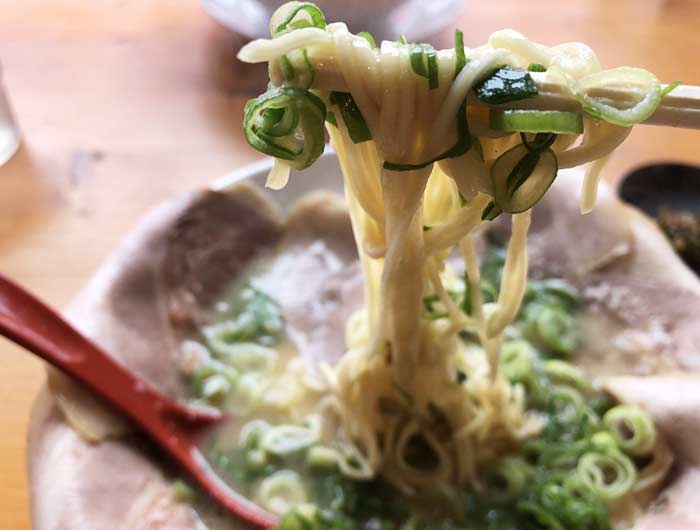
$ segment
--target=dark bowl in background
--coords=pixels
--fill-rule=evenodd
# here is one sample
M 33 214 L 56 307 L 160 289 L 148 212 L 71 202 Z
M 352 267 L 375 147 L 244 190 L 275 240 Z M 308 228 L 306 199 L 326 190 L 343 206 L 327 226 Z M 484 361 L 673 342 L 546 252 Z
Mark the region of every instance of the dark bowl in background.
M 639 208 L 652 217 L 656 217 L 661 209 L 665 208 L 677 211 L 686 211 L 700 216 L 700 167 L 677 163 L 661 163 L 643 166 L 632 171 L 623 178 L 618 187 L 618 194 L 622 200 Z
M 676 163 L 660 163 L 640 167 L 627 174 L 620 183 L 617 191 L 622 200 L 635 206 L 657 220 L 659 226 L 667 236 L 678 254 L 690 268 L 700 275 L 700 167 Z

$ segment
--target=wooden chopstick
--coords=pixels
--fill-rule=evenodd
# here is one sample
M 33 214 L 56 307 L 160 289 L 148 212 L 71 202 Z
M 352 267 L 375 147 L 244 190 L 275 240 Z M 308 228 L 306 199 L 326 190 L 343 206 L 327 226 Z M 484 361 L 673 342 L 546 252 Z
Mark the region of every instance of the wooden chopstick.
M 642 124 L 649 125 L 666 126 L 700 130 L 700 86 L 680 85 L 664 97 L 654 114 Z M 530 72 L 540 94 L 536 97 L 501 106 L 502 108 L 517 109 L 552 110 L 583 112 L 579 103 L 565 85 L 549 76 L 544 72 Z M 313 87 L 322 89 L 344 91 L 348 90 L 342 75 L 336 68 L 333 60 L 320 64 L 316 64 L 316 75 Z M 608 89 L 591 94 L 602 101 L 619 106 L 636 100 L 635 95 L 622 89 Z M 470 102 L 474 104 L 480 104 L 475 97 Z
M 649 125 L 666 126 L 693 129 L 700 129 L 700 87 L 689 85 L 679 85 L 663 98 L 657 110 L 642 124 Z M 581 108 L 578 102 L 570 93 L 567 87 L 554 80 L 545 73 L 530 72 L 540 94 L 535 98 L 518 102 L 518 106 L 509 106 L 509 108 L 528 108 L 540 110 L 564 110 L 582 112 Z M 618 106 L 632 103 L 637 99 L 634 94 L 621 89 L 605 89 L 591 94 L 604 102 Z M 662 89 L 668 86 L 662 84 Z

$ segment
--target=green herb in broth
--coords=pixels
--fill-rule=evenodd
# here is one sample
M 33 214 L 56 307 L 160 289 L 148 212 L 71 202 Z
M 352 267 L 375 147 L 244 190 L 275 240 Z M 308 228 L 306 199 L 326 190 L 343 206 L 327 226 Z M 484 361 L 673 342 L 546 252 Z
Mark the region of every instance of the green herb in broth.
M 209 329 L 211 335 L 218 335 L 217 338 L 227 343 L 244 342 L 254 342 L 268 347 L 277 344 L 284 335 L 284 325 L 279 304 L 266 293 L 249 282 L 230 301 L 225 303 L 225 308 L 218 316 L 220 327 L 216 326 L 205 329 L 205 335 Z M 215 343 L 209 346 L 215 347 Z
M 558 279 L 549 279 L 538 281 L 528 281 L 526 291 L 519 315 L 513 330 L 539 348 L 543 356 L 570 356 L 578 346 L 579 340 L 576 332 L 574 315 L 579 302 L 577 290 L 565 281 Z M 488 252 L 482 268 L 480 282 L 483 302 L 488 303 L 496 301 L 506 255 L 500 250 L 492 249 Z M 431 319 L 441 318 L 447 315 L 446 309 L 440 301 L 438 296 L 433 293 L 424 297 L 424 307 L 427 314 Z M 465 289 L 458 293 L 452 290 L 446 290 L 451 299 L 457 302 L 466 315 L 471 315 L 471 299 L 469 295 L 467 278 L 465 274 L 464 283 Z
M 210 355 L 209 360 L 197 368 L 191 378 L 192 395 L 195 399 L 203 401 L 210 405 L 223 406 L 232 394 L 249 394 L 255 390 L 255 382 L 246 372 L 258 373 L 267 371 L 274 367 L 278 359 L 277 352 L 271 348 L 285 339 L 284 324 L 279 305 L 267 294 L 250 283 L 234 290 L 234 294 L 228 297 L 218 315 L 217 323 L 206 327 L 202 331 L 203 341 Z

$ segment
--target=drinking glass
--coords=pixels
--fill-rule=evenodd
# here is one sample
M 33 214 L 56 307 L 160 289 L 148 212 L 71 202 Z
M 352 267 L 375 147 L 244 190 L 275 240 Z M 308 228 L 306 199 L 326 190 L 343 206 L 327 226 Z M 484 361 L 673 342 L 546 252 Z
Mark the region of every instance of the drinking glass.
M 8 161 L 9 161 L 19 148 L 20 144 L 20 138 L 19 133 L 6 93 L 2 77 L 2 70 L 0 65 L 0 166 L 4 165 Z

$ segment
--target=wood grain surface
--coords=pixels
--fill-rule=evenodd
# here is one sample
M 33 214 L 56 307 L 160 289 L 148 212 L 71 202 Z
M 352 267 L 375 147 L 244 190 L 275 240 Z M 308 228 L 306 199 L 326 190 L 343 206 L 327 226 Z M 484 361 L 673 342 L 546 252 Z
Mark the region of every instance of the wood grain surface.
M 141 215 L 167 196 L 203 186 L 223 174 L 259 158 L 243 141 L 240 126 L 244 101 L 265 86 L 265 69 L 237 64 L 234 55 L 244 40 L 209 20 L 194 0 L 0 0 L 0 53 L 5 83 L 23 133 L 24 145 L 18 156 L 0 170 L 0 271 L 27 286 L 57 308 L 63 307 Z M 594 47 L 605 66 L 636 65 L 652 70 L 664 81 L 679 79 L 688 84 L 700 84 L 700 64 L 696 56 L 700 18 L 700 3 L 695 0 L 491 0 L 487 2 L 467 0 L 464 15 L 457 21 L 469 45 L 481 44 L 492 30 L 510 26 L 545 44 L 580 40 Z M 44 378 L 42 363 L 0 338 L 0 529 L 23 530 L 30 528 L 26 474 L 25 438 L 31 404 Z M 635 129 L 612 163 L 605 178 L 613 180 L 632 167 L 651 161 L 676 160 L 699 163 L 700 132 L 646 127 Z M 449 30 L 439 40 L 448 41 Z

